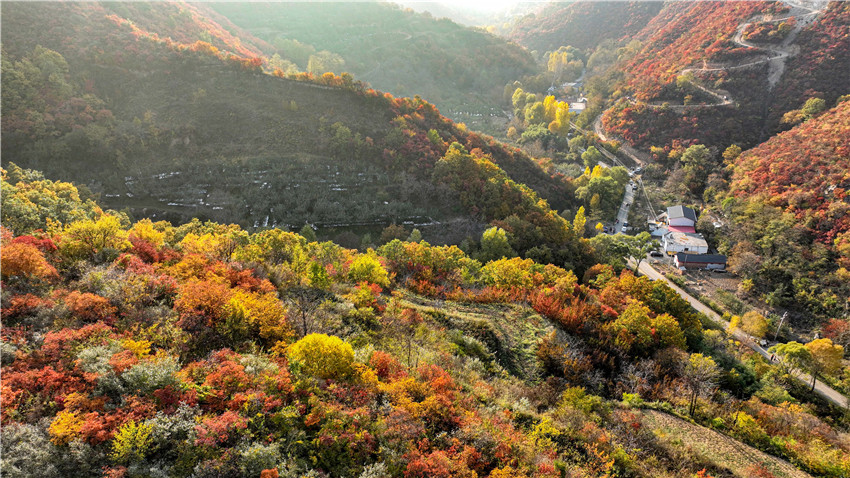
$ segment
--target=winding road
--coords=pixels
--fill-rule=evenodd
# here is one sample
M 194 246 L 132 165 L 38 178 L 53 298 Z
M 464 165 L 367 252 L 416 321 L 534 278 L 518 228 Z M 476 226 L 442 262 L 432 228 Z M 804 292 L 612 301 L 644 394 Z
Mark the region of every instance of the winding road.
M 791 7 L 791 11 L 798 10 L 805 10 L 809 13 L 798 13 L 779 18 L 765 20 L 765 15 L 759 14 L 752 17 L 737 27 L 735 35 L 732 40 L 735 44 L 748 48 L 765 51 L 766 58 L 732 66 L 722 66 L 710 67 L 704 59 L 702 68 L 691 67 L 681 70 L 678 75 L 687 77 L 688 73 L 701 73 L 741 69 L 769 63 L 768 82 L 769 91 L 773 89 L 780 79 L 784 71 L 786 58 L 797 54 L 797 48 L 792 45 L 798 34 L 803 28 L 813 22 L 822 13 L 822 9 L 814 9 L 789 2 L 784 2 Z M 793 18 L 796 22 L 794 28 L 778 46 L 766 45 L 759 46 L 743 39 L 743 35 L 747 28 L 754 22 L 779 22 L 788 20 Z M 683 104 L 671 104 L 667 102 L 657 102 L 645 103 L 649 108 L 694 109 L 729 106 L 735 103 L 728 91 L 720 90 L 710 90 L 688 78 L 691 85 L 708 95 L 716 99 L 717 103 L 687 105 Z M 631 97 L 628 101 L 633 104 L 638 104 Z

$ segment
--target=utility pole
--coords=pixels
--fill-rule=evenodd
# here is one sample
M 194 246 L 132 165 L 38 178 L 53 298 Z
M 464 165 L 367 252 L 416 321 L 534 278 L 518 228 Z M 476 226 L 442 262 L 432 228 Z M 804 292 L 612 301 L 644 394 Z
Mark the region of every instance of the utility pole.
M 779 325 L 777 328 L 774 339 L 775 343 L 777 340 L 777 338 L 785 319 L 786 319 L 788 312 L 786 311 L 781 318 Z

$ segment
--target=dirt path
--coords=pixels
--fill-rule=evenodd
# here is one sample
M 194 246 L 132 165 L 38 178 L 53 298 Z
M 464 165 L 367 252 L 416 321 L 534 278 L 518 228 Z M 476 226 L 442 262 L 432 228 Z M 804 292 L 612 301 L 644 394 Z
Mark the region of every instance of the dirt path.
M 625 140 L 618 140 L 620 143 L 619 151 L 623 153 L 635 162 L 638 166 L 642 166 L 650 160 L 645 157 L 641 157 L 642 153 L 638 152 L 633 148 Z M 605 132 L 601 122 L 603 116 L 599 115 L 593 123 L 593 129 L 596 134 L 601 140 L 606 142 L 611 140 Z M 620 165 L 625 166 L 614 158 L 614 160 Z M 606 156 L 610 155 L 609 152 Z
M 731 438 L 718 432 L 686 421 L 665 413 L 651 410 L 643 411 L 644 424 L 652 429 L 660 440 L 668 443 L 672 446 L 684 446 L 703 456 L 720 467 L 728 469 L 737 477 L 748 478 L 752 476 L 749 470 L 752 466 L 760 465 L 766 468 L 774 475 L 779 478 L 812 478 L 809 474 L 795 468 L 788 462 L 765 453 Z

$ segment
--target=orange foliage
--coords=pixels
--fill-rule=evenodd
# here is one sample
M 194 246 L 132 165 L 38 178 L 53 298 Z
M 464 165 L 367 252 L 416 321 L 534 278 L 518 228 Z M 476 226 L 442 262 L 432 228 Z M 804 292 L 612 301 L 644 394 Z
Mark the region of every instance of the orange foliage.
M 49 264 L 41 250 L 32 244 L 14 241 L 10 244 L 4 245 L 0 254 L 0 269 L 4 278 L 18 276 L 30 279 L 34 278 L 39 279 L 53 279 L 59 277 L 55 268 Z
M 5 325 L 19 318 L 35 314 L 38 309 L 42 307 L 51 307 L 55 304 L 49 299 L 43 299 L 32 294 L 14 295 L 10 300 L 8 306 L 2 309 L 2 315 Z
M 110 304 L 108 299 L 91 293 L 81 293 L 77 291 L 72 291 L 64 298 L 64 302 L 75 318 L 88 322 L 93 322 L 111 319 L 116 314 L 118 309 L 114 306 Z
M 212 325 L 214 320 L 224 318 L 227 304 L 232 296 L 232 292 L 227 285 L 215 282 L 205 281 L 191 281 L 181 286 L 179 296 L 175 303 L 175 308 L 182 316 L 197 315 L 205 317 L 208 325 Z
M 388 353 L 381 351 L 375 351 L 372 355 L 369 364 L 375 371 L 380 379 L 392 381 L 407 376 L 405 369 L 397 359 Z

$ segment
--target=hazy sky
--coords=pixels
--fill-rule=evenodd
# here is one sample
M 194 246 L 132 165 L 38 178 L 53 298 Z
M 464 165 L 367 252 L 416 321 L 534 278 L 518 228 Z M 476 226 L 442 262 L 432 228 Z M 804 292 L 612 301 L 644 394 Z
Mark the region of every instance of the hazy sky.
M 521 0 L 455 0 L 442 2 L 431 0 L 424 0 L 420 1 L 414 0 L 406 0 L 405 3 L 440 3 L 450 7 L 464 7 L 480 11 L 491 12 L 499 11 L 519 2 Z

